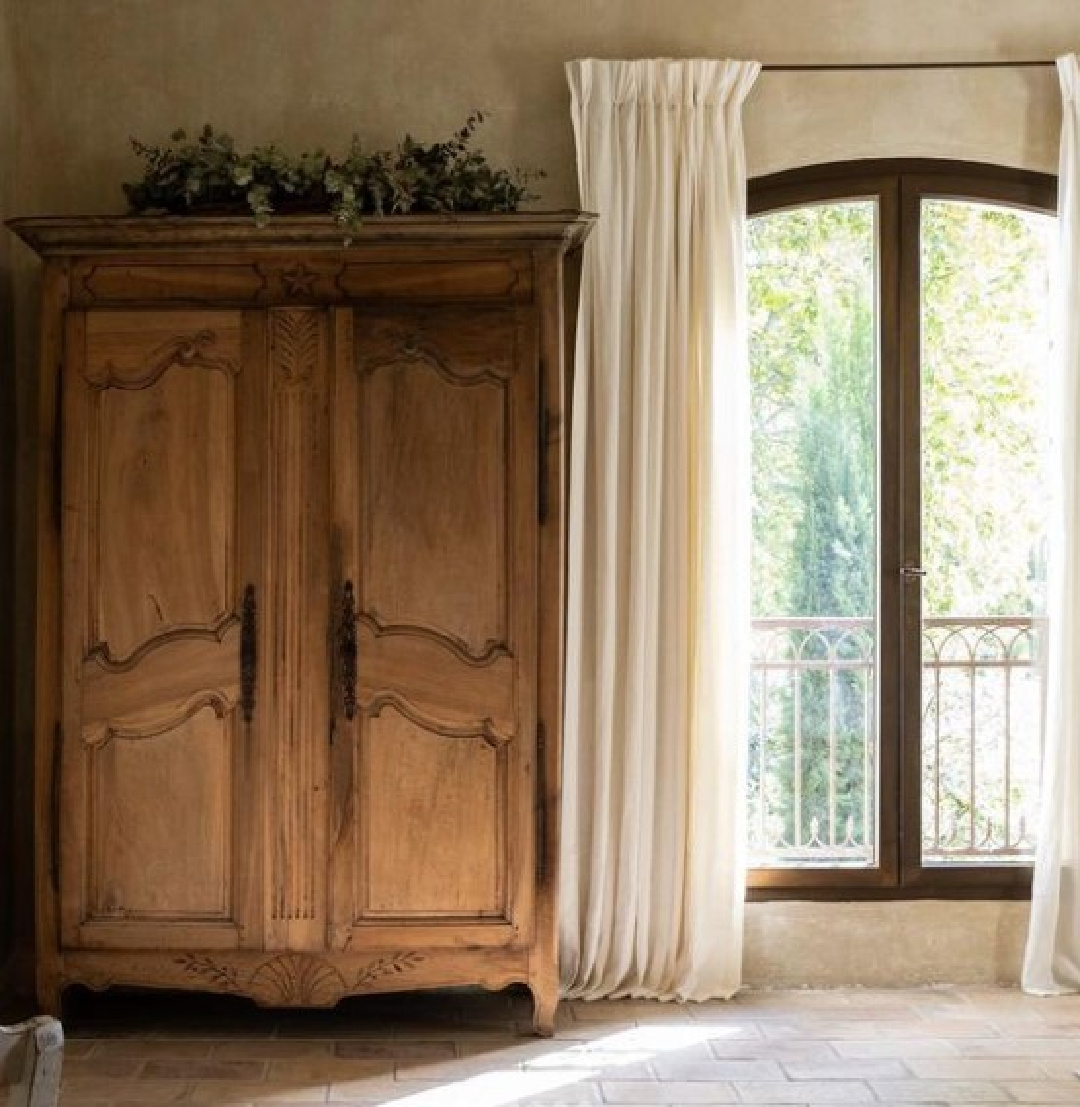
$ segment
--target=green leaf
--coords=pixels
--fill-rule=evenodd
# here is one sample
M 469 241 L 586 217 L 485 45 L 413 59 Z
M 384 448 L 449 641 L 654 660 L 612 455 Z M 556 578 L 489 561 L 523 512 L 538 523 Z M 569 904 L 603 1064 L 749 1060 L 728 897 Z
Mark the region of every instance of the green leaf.
M 543 177 L 543 172 L 491 167 L 481 153 L 470 146 L 484 115 L 475 111 L 449 140 L 426 144 L 407 133 L 394 149 L 365 153 L 358 135 L 353 135 L 344 157 L 336 160 L 320 148 L 293 156 L 271 144 L 240 153 L 233 138 L 205 123 L 193 143 L 184 129 L 173 130 L 169 146 L 156 147 L 131 138 L 132 151 L 143 164 L 143 179 L 122 185 L 131 211 L 193 211 L 211 204 L 243 203 L 261 223 L 277 199 L 299 200 L 354 227 L 365 212 L 376 214 L 416 211 L 514 211 L 522 201 L 534 199 L 528 183 Z

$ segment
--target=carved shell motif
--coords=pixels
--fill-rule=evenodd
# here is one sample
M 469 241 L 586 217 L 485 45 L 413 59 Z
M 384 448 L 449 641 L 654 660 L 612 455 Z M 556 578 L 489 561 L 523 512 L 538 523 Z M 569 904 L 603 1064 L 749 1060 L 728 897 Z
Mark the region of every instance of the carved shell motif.
M 423 963 L 424 956 L 412 951 L 381 957 L 361 967 L 350 980 L 330 961 L 305 954 L 283 954 L 269 958 L 255 966 L 251 973 L 245 973 L 233 963 L 216 960 L 210 956 L 189 954 L 178 957 L 175 962 L 188 974 L 197 978 L 214 990 L 251 995 L 258 1002 L 267 1006 L 307 1006 L 316 1007 L 331 1006 L 347 995 L 371 990 L 380 980 L 407 972 Z
M 249 979 L 248 989 L 258 1001 L 285 1006 L 326 1006 L 336 1002 L 347 992 L 346 983 L 340 972 L 326 961 L 294 954 L 279 956 L 260 965 Z

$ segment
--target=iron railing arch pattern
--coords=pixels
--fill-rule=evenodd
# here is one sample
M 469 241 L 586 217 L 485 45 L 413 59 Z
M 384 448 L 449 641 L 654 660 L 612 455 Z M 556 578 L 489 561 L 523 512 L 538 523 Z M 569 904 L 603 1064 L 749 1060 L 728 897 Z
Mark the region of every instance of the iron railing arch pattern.
M 923 620 L 923 854 L 930 863 L 1029 863 L 1034 856 L 1034 826 L 1042 748 L 1042 648 L 1046 622 L 1028 617 L 986 617 L 965 619 L 931 618 Z
M 878 754 L 875 679 L 875 624 L 872 618 L 773 618 L 754 620 L 749 757 L 749 836 L 751 864 L 766 866 L 871 866 L 876 856 Z M 1042 744 L 1041 649 L 1045 624 L 1031 617 L 932 617 L 923 620 L 923 862 L 928 865 L 1029 863 L 1034 853 L 1033 821 Z

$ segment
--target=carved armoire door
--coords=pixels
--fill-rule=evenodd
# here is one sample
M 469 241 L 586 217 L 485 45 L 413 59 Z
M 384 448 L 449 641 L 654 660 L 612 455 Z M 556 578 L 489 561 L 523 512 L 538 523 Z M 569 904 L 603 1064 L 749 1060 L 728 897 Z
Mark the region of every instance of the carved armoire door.
M 382 304 L 335 311 L 332 578 L 339 608 L 331 785 L 333 947 L 341 949 L 508 945 L 531 938 L 535 862 L 538 465 L 538 365 L 534 316 L 527 305 L 430 303 L 419 305 Z
M 262 940 L 259 736 L 266 713 L 259 710 L 256 647 L 264 588 L 262 523 L 267 501 L 262 453 L 267 441 L 265 322 L 258 313 L 219 311 L 92 311 L 67 314 L 63 389 L 62 678 L 61 776 L 55 787 L 62 831 L 60 864 L 61 944 L 72 949 L 224 948 L 258 946 Z

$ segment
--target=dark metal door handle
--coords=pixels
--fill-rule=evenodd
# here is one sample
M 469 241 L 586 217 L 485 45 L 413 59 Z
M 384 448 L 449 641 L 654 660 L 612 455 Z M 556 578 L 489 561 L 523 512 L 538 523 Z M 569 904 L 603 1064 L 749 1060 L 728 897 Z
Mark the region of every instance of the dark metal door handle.
M 245 724 L 252 721 L 255 705 L 257 654 L 257 632 L 255 586 L 250 584 L 244 590 L 242 609 L 241 644 L 241 706 L 242 714 Z
M 342 690 L 345 719 L 354 720 L 357 710 L 357 681 L 358 659 L 357 624 L 356 603 L 352 581 L 346 581 L 343 588 L 341 625 L 339 635 L 340 660 L 342 676 Z

